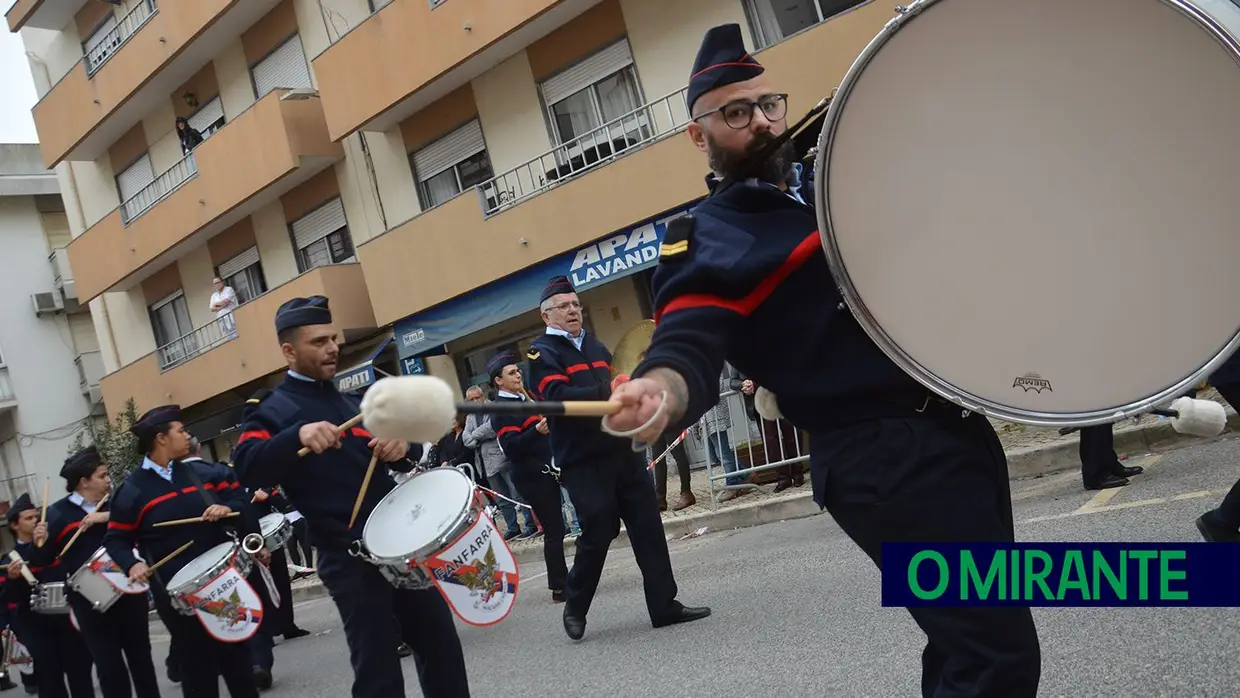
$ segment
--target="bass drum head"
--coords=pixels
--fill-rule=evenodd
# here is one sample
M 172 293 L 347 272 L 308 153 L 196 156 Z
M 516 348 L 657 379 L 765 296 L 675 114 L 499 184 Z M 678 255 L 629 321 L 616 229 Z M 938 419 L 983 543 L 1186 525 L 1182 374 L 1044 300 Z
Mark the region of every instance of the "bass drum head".
M 428 551 L 438 546 L 445 538 L 459 532 L 468 517 L 474 491 L 472 481 L 457 469 L 441 466 L 415 476 L 395 488 L 380 501 L 367 520 L 363 532 L 363 542 L 372 556 L 384 559 L 420 558 Z
M 968 408 L 1011 421 L 1043 426 L 1105 423 L 1178 397 L 1231 354 L 1240 322 L 1240 199 L 1235 190 L 1240 154 L 1240 53 L 1222 29 L 1240 30 L 1240 10 L 1231 2 L 1201 2 L 1213 19 L 1190 7 L 1160 0 L 934 0 L 913 3 L 903 22 L 889 24 L 857 60 L 840 86 L 818 142 L 819 219 L 831 270 L 860 323 L 885 352 L 927 387 Z
M 179 570 L 167 584 L 167 588 L 173 589 L 192 581 L 214 568 L 227 558 L 234 546 L 232 542 L 224 542 L 217 545 L 192 560 Z

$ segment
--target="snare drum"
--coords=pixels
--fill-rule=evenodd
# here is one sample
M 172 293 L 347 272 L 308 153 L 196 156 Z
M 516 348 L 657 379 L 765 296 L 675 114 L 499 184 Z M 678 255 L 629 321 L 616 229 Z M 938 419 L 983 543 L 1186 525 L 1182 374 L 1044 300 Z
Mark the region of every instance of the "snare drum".
M 253 565 L 252 557 L 235 541 L 228 541 L 217 545 L 200 555 L 180 569 L 166 585 L 172 606 L 183 615 L 195 616 L 195 600 L 201 598 L 205 590 L 230 568 L 235 568 L 243 578 L 249 575 Z
M 292 525 L 284 514 L 276 512 L 260 517 L 259 524 L 266 549 L 270 552 L 274 552 L 284 547 L 293 536 L 293 530 Z
M 97 612 L 106 612 L 124 594 L 145 594 L 150 587 L 146 584 L 132 584 L 122 569 L 114 562 L 102 546 L 77 570 L 68 579 L 70 588 L 91 603 Z
M 69 613 L 68 600 L 66 594 L 66 582 L 51 582 L 49 583 L 40 583 L 32 592 L 30 602 L 31 610 L 38 613 L 50 615 L 60 615 Z
M 366 521 L 362 537 L 367 557 L 395 587 L 409 589 L 425 589 L 433 586 L 433 581 L 421 563 L 453 542 L 476 522 L 484 508 L 472 480 L 456 468 L 437 468 L 416 475 L 389 492 L 376 506 Z
M 925 386 L 968 410 L 1035 426 L 1082 426 L 1107 423 L 1165 404 L 1185 393 L 1229 357 L 1240 341 L 1240 276 L 1233 267 L 1240 258 L 1240 198 L 1230 190 L 1240 155 L 1240 5 L 1222 0 L 1072 0 L 918 0 L 901 5 L 893 19 L 878 5 L 854 11 L 873 18 L 877 33 L 843 77 L 820 135 L 815 165 L 818 223 L 831 272 L 861 326 L 892 360 Z

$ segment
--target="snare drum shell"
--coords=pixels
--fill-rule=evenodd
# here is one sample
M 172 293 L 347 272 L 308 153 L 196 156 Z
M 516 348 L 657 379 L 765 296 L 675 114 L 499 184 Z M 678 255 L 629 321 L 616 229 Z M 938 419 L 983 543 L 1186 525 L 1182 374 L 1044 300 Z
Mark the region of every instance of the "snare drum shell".
M 1240 343 L 1239 198 L 1232 190 L 1240 143 L 1233 133 L 1240 120 L 1240 7 L 1221 0 L 1042 0 L 1026 3 L 985 0 L 917 0 L 882 30 L 860 55 L 839 86 L 820 135 L 816 166 L 819 225 L 831 272 L 851 309 L 872 340 L 898 365 L 928 388 L 963 407 L 1007 420 L 1040 426 L 1102 424 L 1145 411 L 1181 395 L 1225 361 Z
M 364 526 L 362 540 L 367 552 L 379 562 L 398 565 L 412 561 L 422 561 L 447 546 L 467 530 L 476 519 L 480 506 L 475 495 L 476 487 L 467 475 L 454 468 L 436 468 L 416 475 L 387 493 L 374 508 Z

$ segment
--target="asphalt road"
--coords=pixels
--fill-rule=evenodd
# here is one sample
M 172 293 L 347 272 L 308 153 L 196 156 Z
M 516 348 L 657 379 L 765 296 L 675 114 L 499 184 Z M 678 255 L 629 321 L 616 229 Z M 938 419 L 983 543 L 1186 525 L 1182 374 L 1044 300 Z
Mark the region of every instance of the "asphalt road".
M 655 631 L 646 618 L 639 575 L 628 548 L 613 553 L 591 615 L 585 640 L 575 644 L 561 631 L 561 606 L 551 604 L 539 565 L 523 565 L 524 591 L 508 620 L 486 629 L 461 626 L 473 695 L 698 697 L 763 696 L 917 696 L 923 638 L 904 609 L 881 607 L 878 572 L 825 514 L 809 518 L 672 542 L 673 562 L 684 603 L 712 605 L 715 615 L 704 621 Z M 1234 696 L 1240 681 L 1240 609 L 1034 609 L 1043 647 L 1042 696 Z M 1018 536 L 1029 541 L 1197 541 L 1193 518 L 1217 502 L 1240 474 L 1240 439 L 1233 438 L 1127 461 L 1147 468 L 1129 487 L 1096 493 L 1083 491 L 1077 471 L 1013 483 Z M 351 677 L 344 635 L 330 600 L 322 599 L 298 606 L 298 623 L 316 634 L 276 648 L 276 686 L 265 696 L 348 696 Z M 404 662 L 408 696 L 420 696 L 411 658 Z M 156 637 L 157 661 L 166 653 L 166 638 Z M 164 695 L 180 695 L 170 684 Z

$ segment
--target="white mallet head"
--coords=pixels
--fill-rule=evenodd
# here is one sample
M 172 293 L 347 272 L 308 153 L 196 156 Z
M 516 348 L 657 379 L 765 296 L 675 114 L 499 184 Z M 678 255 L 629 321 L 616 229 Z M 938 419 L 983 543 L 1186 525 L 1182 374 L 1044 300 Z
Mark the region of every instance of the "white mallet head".
M 456 412 L 455 393 L 446 382 L 433 376 L 416 375 L 411 376 L 386 377 L 377 381 L 364 395 L 361 405 L 364 426 L 377 438 L 401 440 L 415 443 L 436 442 L 451 429 Z
M 782 419 L 782 414 L 779 408 L 777 395 L 763 387 L 758 387 L 755 393 L 754 400 L 754 405 L 756 410 L 763 419 L 770 421 L 777 421 Z
M 1180 433 L 1204 437 L 1213 437 L 1222 434 L 1227 424 L 1227 417 L 1225 409 L 1220 403 L 1209 400 L 1194 399 L 1187 397 L 1181 397 L 1172 402 L 1170 409 L 1178 413 L 1178 417 L 1173 417 L 1171 421 L 1174 429 Z

